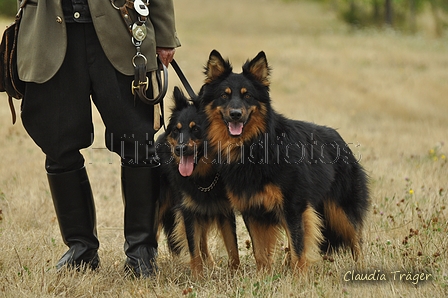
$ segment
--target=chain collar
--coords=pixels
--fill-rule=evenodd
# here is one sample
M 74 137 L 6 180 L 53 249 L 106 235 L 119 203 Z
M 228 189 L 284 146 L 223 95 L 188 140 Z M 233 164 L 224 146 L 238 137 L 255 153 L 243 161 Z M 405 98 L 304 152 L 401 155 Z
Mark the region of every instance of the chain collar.
M 196 181 L 195 183 L 198 189 L 202 192 L 210 192 L 216 185 L 218 181 L 220 176 L 219 172 L 217 172 L 214 179 L 208 187 L 202 187 L 196 184 Z

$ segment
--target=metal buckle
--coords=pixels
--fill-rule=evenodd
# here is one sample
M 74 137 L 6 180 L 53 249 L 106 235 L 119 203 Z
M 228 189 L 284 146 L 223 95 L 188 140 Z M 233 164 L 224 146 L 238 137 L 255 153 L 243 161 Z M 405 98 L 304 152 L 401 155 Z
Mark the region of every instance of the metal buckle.
M 140 81 L 139 80 L 138 85 L 134 85 L 135 80 L 132 81 L 131 86 L 131 91 L 133 95 L 135 94 L 135 90 L 140 89 L 143 85 L 143 92 L 146 92 L 147 88 L 148 90 L 149 83 L 149 79 L 150 78 L 146 77 L 146 81 L 144 82 Z

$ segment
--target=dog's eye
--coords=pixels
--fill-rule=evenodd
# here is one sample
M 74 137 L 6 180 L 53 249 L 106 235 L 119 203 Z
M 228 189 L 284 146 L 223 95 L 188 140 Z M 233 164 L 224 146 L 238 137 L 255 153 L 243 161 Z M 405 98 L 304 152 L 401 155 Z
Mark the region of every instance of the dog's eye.
M 250 99 L 251 97 L 251 95 L 247 93 L 246 94 L 245 93 L 243 97 L 245 98 L 243 99 Z
M 221 96 L 221 99 L 228 99 L 229 97 L 229 95 L 225 93 L 224 92 Z
M 200 130 L 198 126 L 194 126 L 193 128 L 192 126 L 192 132 L 195 133 L 199 132 Z

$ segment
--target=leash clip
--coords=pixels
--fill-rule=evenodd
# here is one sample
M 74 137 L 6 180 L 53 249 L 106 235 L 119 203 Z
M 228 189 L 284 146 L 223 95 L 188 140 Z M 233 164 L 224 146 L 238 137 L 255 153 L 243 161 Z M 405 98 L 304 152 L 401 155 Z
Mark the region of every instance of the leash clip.
M 135 47 L 138 48 L 141 46 L 142 42 L 143 41 L 136 40 L 132 35 L 131 40 L 132 42 Z M 138 54 L 138 51 L 137 52 Z

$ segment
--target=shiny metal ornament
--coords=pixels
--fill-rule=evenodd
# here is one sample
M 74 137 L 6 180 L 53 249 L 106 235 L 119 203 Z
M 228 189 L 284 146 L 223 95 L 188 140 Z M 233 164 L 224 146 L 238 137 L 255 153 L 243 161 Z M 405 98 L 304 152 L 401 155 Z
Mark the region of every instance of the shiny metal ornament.
M 134 3 L 134 8 L 138 14 L 139 13 L 142 16 L 148 16 L 149 14 L 149 10 L 146 4 L 141 0 L 135 0 Z
M 132 34 L 135 40 L 139 41 L 143 41 L 146 37 L 147 35 L 147 29 L 145 25 L 139 25 L 136 23 L 134 23 L 132 27 Z

